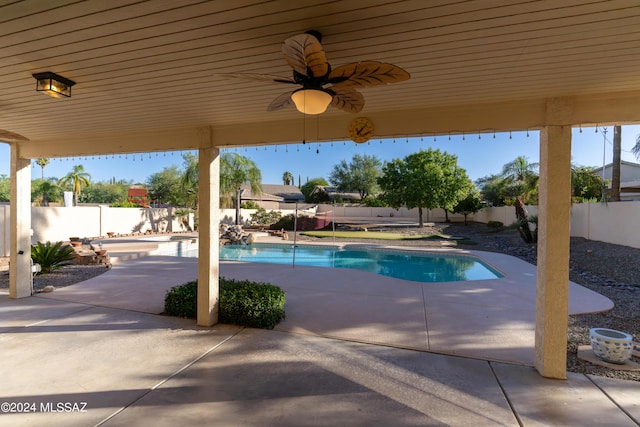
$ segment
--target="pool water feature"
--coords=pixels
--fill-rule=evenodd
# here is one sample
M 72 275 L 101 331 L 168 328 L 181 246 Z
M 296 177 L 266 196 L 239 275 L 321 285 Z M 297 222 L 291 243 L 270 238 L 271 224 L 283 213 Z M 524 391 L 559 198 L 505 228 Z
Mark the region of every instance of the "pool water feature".
M 364 248 L 296 245 L 294 262 L 294 245 L 252 244 L 254 245 L 228 245 L 220 247 L 220 261 L 237 261 L 339 268 L 351 268 L 405 280 L 421 282 L 444 282 L 495 279 L 504 276 L 477 258 L 468 256 L 384 249 L 363 247 Z M 182 253 L 181 256 L 197 256 L 197 252 Z

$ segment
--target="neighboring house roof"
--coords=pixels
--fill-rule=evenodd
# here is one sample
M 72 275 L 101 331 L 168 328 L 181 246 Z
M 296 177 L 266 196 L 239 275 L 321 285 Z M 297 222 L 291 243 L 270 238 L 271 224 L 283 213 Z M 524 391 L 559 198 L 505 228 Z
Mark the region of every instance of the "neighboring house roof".
M 298 187 L 294 185 L 265 184 L 263 184 L 262 187 L 264 192 L 282 197 L 284 199 L 287 201 L 302 201 L 306 198 L 304 196 Z
M 310 194 L 316 194 L 319 192 L 323 192 L 327 194 L 331 200 L 338 196 L 344 200 L 361 200 L 360 194 L 359 192 L 341 191 L 335 186 L 316 186 Z
M 242 192 L 241 199 L 244 200 L 268 201 L 289 202 L 304 201 L 304 196 L 296 186 L 290 185 L 262 184 L 262 193 L 257 195 L 252 193 L 249 185 L 245 184 L 241 185 Z
M 629 182 L 638 181 L 640 180 L 640 164 L 632 162 L 625 161 L 621 161 L 621 166 L 620 179 L 621 183 Z M 604 166 L 604 180 L 610 180 L 612 176 L 612 162 Z M 593 172 L 597 175 L 602 176 L 603 167 L 594 168 Z

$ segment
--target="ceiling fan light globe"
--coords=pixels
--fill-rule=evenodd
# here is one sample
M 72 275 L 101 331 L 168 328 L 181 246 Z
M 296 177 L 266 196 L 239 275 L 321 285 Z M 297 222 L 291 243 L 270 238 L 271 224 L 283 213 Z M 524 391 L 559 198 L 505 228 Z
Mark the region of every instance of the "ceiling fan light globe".
M 324 113 L 332 100 L 332 96 L 328 93 L 322 90 L 314 89 L 300 89 L 291 94 L 291 98 L 295 105 L 297 110 L 305 114 L 314 115 Z

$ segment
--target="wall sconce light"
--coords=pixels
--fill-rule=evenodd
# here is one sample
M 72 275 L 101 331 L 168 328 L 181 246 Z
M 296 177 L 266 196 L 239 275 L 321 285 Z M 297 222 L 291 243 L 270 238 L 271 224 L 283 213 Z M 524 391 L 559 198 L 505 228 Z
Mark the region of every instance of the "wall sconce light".
M 332 96 L 328 93 L 322 90 L 316 89 L 303 88 L 292 93 L 291 98 L 295 105 L 297 110 L 305 114 L 314 115 L 324 113 L 332 100 Z
M 33 77 L 37 80 L 36 91 L 45 93 L 53 97 L 59 98 L 64 97 L 71 97 L 71 88 L 75 83 L 75 82 L 60 76 L 52 72 L 33 73 Z

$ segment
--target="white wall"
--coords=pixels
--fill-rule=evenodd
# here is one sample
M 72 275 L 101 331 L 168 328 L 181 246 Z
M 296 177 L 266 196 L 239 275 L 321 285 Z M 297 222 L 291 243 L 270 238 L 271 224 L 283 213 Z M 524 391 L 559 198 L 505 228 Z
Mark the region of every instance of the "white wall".
M 626 201 L 624 202 L 610 202 L 606 204 L 598 203 L 589 203 L 573 204 L 571 211 L 571 236 L 583 238 L 632 247 L 640 248 L 640 229 L 637 225 L 640 208 L 640 201 Z M 486 208 L 473 215 L 473 221 L 484 223 L 491 221 L 500 221 L 506 226 L 511 225 L 515 220 L 515 209 L 510 206 Z M 537 206 L 526 206 L 530 215 L 537 215 Z
M 328 212 L 332 210 L 335 218 L 342 221 L 351 219 L 353 220 L 367 218 L 371 220 L 377 218 L 383 219 L 388 219 L 392 218 L 397 220 L 406 221 L 417 222 L 419 216 L 418 209 L 413 209 L 401 208 L 397 210 L 392 208 L 373 207 L 351 206 L 320 204 L 318 207 L 318 213 Z M 443 209 L 437 209 L 429 210 L 425 209 L 423 212 L 423 221 L 428 222 L 441 222 L 445 220 L 445 213 Z M 448 217 L 451 221 L 458 222 L 464 221 L 464 215 L 449 213 Z
M 487 223 L 490 221 L 498 221 L 502 223 L 506 226 L 508 226 L 516 222 L 515 208 L 511 206 L 503 206 L 499 207 L 493 207 L 485 208 L 477 212 L 470 216 L 470 219 L 476 222 Z M 526 209 L 529 215 L 537 215 L 538 210 L 538 206 L 525 206 Z
M 640 201 L 629 201 L 625 202 L 593 203 L 576 204 L 572 206 L 572 224 L 571 235 L 583 237 L 589 239 L 622 245 L 631 247 L 640 248 L 640 227 L 638 227 L 638 213 L 640 213 Z
M 117 234 L 143 233 L 149 230 L 156 231 L 187 231 L 179 219 L 170 217 L 173 209 L 155 208 L 111 208 L 107 206 L 80 206 L 78 207 L 32 207 L 31 212 L 33 233 L 32 238 L 32 243 L 50 241 L 68 241 L 70 237 L 106 237 L 108 231 Z M 9 210 L 9 205 L 0 205 L 0 256 L 9 256 L 10 223 Z M 193 213 L 189 219 L 193 230 Z
M 119 234 L 128 234 L 150 230 L 157 231 L 172 231 L 177 232 L 186 230 L 181 221 L 174 218 L 170 222 L 172 211 L 167 209 L 110 208 L 105 206 L 81 207 L 68 208 L 60 207 L 32 207 L 32 225 L 33 231 L 32 242 L 67 240 L 71 237 L 93 237 L 106 236 L 107 231 Z M 640 208 L 640 201 L 601 204 L 597 203 L 573 204 L 571 212 L 571 235 L 579 237 L 632 247 L 640 248 L 640 229 L 637 225 Z M 342 221 L 354 220 L 417 221 L 417 209 L 410 210 L 400 209 L 334 206 L 335 219 Z M 515 208 L 508 206 L 487 208 L 469 216 L 469 220 L 484 223 L 491 221 L 501 221 L 506 227 L 515 221 Z M 9 205 L 0 204 L 0 256 L 8 256 L 10 232 Z M 444 222 L 444 213 L 442 209 L 438 209 L 424 212 L 424 221 Z M 221 222 L 231 223 L 235 222 L 235 209 L 225 209 L 221 211 Z M 250 216 L 255 210 L 243 210 L 241 212 L 243 222 L 248 223 Z M 331 205 L 319 205 L 318 214 L 331 210 Z M 463 221 L 463 215 L 449 214 L 451 221 Z M 537 215 L 537 206 L 526 206 L 530 215 Z M 283 216 L 294 212 L 290 210 L 279 210 Z M 193 228 L 193 215 L 190 215 L 190 223 Z

